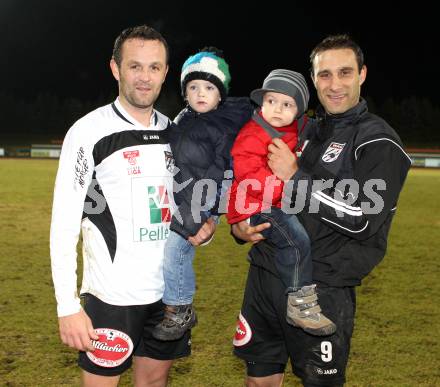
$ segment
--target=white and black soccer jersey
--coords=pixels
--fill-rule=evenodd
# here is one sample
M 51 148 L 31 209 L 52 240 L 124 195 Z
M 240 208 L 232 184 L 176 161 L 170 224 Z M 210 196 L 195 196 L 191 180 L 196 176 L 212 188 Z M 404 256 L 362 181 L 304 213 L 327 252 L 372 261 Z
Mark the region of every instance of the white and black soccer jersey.
M 81 293 L 90 293 L 107 303 L 115 305 L 137 305 L 151 303 L 161 299 L 164 287 L 162 269 L 164 245 L 168 236 L 171 217 L 175 207 L 172 194 L 172 172 L 174 163 L 168 139 L 169 118 L 154 110 L 149 127 L 145 127 L 131 117 L 117 100 L 112 104 L 99 108 L 77 121 L 69 130 L 63 144 L 55 186 L 50 240 L 52 271 L 59 317 L 79 312 L 80 306 L 77 290 L 77 244 L 81 229 L 83 242 L 83 276 Z

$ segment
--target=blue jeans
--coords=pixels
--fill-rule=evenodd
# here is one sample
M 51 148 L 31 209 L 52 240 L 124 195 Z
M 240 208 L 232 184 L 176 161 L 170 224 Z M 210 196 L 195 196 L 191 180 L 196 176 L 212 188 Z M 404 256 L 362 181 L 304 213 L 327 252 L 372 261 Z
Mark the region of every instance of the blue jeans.
M 169 236 L 165 245 L 165 255 L 163 272 L 164 274 L 165 289 L 162 301 L 168 305 L 183 305 L 192 303 L 195 290 L 195 276 L 192 264 L 195 252 L 194 246 L 187 240 L 178 234 L 170 230 Z
M 277 207 L 271 207 L 271 213 L 259 213 L 251 216 L 250 221 L 252 226 L 267 222 L 271 223 L 271 227 L 263 231 L 262 234 L 267 240 L 277 248 L 275 259 L 276 266 L 282 280 L 288 292 L 297 290 L 303 286 L 312 285 L 312 261 L 310 253 L 310 241 L 306 231 L 295 215 L 287 214 Z
M 187 240 L 177 233 L 171 230 L 165 245 L 163 275 L 164 273 L 165 290 L 162 300 L 165 305 L 184 305 L 192 303 L 195 290 L 195 274 L 193 268 L 193 261 L 195 253 L 195 247 Z M 219 216 L 210 214 L 208 211 L 207 216 L 212 218 L 217 225 L 219 222 Z

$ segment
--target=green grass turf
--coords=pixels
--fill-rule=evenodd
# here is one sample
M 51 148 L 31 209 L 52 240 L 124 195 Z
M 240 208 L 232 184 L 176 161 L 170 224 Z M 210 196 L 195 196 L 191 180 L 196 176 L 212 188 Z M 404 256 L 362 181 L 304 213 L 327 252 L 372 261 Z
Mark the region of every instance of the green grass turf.
M 411 170 L 405 187 L 402 193 L 390 236 L 388 253 L 384 261 L 364 281 L 358 292 L 358 307 L 355 331 L 347 374 L 347 386 L 440 386 L 439 360 L 440 356 L 440 306 L 439 266 L 440 234 L 440 170 Z M 53 185 L 57 162 L 49 160 L 0 159 L 0 384 L 8 386 L 79 386 L 79 371 L 76 365 L 76 352 L 60 344 L 51 277 L 48 241 Z M 198 249 L 195 262 L 198 289 L 195 302 L 199 317 L 199 324 L 193 332 L 193 352 L 192 357 L 175 362 L 170 378 L 170 386 L 243 386 L 244 368 L 241 362 L 232 355 L 232 340 L 236 317 L 239 311 L 248 265 L 245 257 L 248 246 L 238 246 L 232 240 L 227 225 L 221 224 L 211 245 Z M 284 386 L 300 386 L 299 380 L 287 372 Z M 121 386 L 131 386 L 131 373 L 127 372 L 121 379 Z

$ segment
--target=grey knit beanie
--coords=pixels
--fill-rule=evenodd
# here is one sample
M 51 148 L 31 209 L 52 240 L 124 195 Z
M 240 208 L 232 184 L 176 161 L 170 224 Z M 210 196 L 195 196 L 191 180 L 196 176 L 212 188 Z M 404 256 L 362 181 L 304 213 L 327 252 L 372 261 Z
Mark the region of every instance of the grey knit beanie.
M 302 116 L 307 109 L 310 96 L 305 78 L 302 74 L 290 70 L 280 69 L 271 71 L 264 81 L 261 89 L 253 90 L 250 95 L 251 99 L 260 106 L 263 104 L 263 97 L 265 93 L 270 91 L 284 94 L 293 98 L 297 104 L 298 112 L 297 117 Z

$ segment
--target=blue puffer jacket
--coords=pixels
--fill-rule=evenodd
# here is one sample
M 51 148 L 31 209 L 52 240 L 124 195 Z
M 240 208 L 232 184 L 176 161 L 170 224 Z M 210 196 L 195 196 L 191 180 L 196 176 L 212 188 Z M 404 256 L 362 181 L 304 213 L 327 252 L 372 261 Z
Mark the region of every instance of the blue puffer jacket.
M 231 159 L 230 152 L 236 136 L 241 127 L 252 117 L 253 107 L 249 99 L 244 97 L 238 98 L 230 97 L 215 110 L 205 113 L 196 113 L 189 107 L 185 108 L 176 118 L 171 128 L 170 142 L 176 165 L 179 171 L 175 176 L 174 187 L 174 197 L 179 211 L 172 217 L 171 229 L 181 235 L 186 239 L 190 236 L 195 235 L 210 215 L 201 209 L 199 204 L 210 203 L 210 214 L 218 214 L 219 193 L 225 170 L 231 169 Z M 201 192 L 196 192 L 195 198 L 202 196 L 202 200 L 195 200 L 192 204 L 193 189 L 200 189 L 200 185 L 196 183 L 202 179 L 211 179 L 218 185 L 215 194 L 211 191 L 209 196 L 206 188 Z

